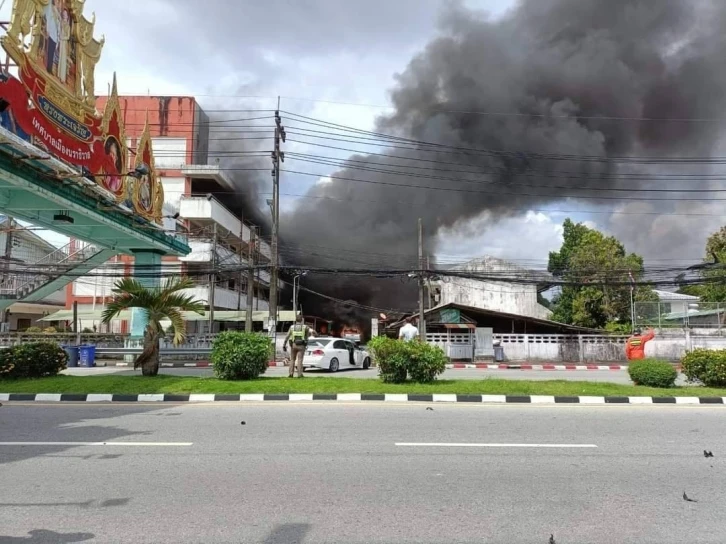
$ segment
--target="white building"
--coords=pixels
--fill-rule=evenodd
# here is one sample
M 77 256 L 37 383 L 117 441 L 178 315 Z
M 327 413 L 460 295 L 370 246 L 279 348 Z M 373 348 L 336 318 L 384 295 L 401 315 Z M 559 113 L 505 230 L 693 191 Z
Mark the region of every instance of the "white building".
M 452 271 L 476 273 L 484 279 L 474 279 L 446 276 L 436 283 L 436 305 L 454 304 L 540 319 L 549 319 L 552 313 L 538 302 L 538 293 L 546 289 L 552 278 L 548 273 L 529 270 L 507 261 L 493 257 L 485 256 L 448 269 Z M 522 281 L 522 283 L 511 281 L 511 277 Z
M 26 228 L 14 221 L 9 221 L 7 217 L 0 216 L 0 298 L 6 305 L 18 298 L 18 294 L 38 279 L 38 274 L 22 271 L 29 266 L 52 266 L 68 258 L 68 247 L 58 248 L 45 240 L 30 227 Z M 37 321 L 65 305 L 65 291 L 61 289 L 49 293 L 41 299 L 30 302 L 13 302 L 7 309 L 1 330 L 9 332 L 23 331 L 32 326 L 46 327 L 49 325 Z

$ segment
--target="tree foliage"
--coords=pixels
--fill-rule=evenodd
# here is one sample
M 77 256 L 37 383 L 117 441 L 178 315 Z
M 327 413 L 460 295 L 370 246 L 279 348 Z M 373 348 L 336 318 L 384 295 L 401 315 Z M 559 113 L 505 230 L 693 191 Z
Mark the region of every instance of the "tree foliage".
M 560 322 L 593 328 L 605 328 L 610 324 L 621 324 L 630 322 L 630 273 L 636 281 L 643 277 L 643 259 L 634 253 L 627 254 L 621 242 L 583 224 L 566 219 L 563 225 L 563 243 L 559 252 L 550 252 L 548 269 L 555 277 L 571 283 L 562 287 L 560 294 L 553 300 L 553 318 Z M 651 288 L 646 286 L 636 286 L 634 292 L 635 301 L 656 301 L 657 297 Z
M 706 256 L 703 262 L 712 262 L 716 260 L 718 264 L 712 267 L 700 268 L 699 273 L 704 283 L 696 285 L 686 283 L 686 274 L 681 274 L 675 279 L 680 287 L 679 292 L 686 294 L 700 297 L 702 302 L 726 302 L 726 227 L 722 227 L 707 239 L 705 250 Z
M 132 308 L 139 308 L 146 312 L 148 322 L 144 332 L 144 349 L 134 362 L 134 368 L 141 367 L 143 376 L 154 376 L 158 374 L 159 366 L 159 341 L 163 333 L 162 320 L 169 319 L 173 328 L 173 340 L 175 344 L 181 343 L 186 335 L 186 325 L 181 311 L 191 311 L 202 315 L 205 305 L 182 292 L 194 286 L 194 282 L 188 278 L 169 278 L 160 287 L 150 288 L 132 278 L 125 278 L 117 282 L 113 290 L 115 297 L 107 306 L 102 315 L 103 324 L 107 324 L 123 311 Z

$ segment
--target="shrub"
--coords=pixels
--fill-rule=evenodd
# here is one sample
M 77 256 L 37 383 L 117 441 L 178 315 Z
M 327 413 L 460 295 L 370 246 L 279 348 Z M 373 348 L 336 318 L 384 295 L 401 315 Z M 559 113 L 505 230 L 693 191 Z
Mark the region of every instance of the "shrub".
M 700 382 L 709 387 L 726 387 L 726 350 L 718 350 L 696 349 L 686 354 L 682 361 L 682 369 L 689 382 Z
M 2 374 L 5 378 L 38 378 L 57 375 L 62 370 L 66 368 L 68 357 L 66 352 L 57 344 L 49 342 L 34 342 L 15 346 L 3 351 L 0 360 L 0 369 L 10 366 L 10 370 Z
M 379 376 L 384 383 L 402 383 L 406 381 L 407 377 L 407 370 L 406 365 L 408 358 L 405 352 L 405 347 L 402 342 L 384 336 L 380 336 L 371 339 L 367 346 L 379 371 Z
M 93 334 L 95 331 L 93 329 L 86 327 L 85 326 L 82 330 L 82 333 L 85 334 Z
M 43 332 L 47 334 L 55 334 L 57 331 L 58 330 L 54 327 L 48 327 L 44 329 Z
M 42 329 L 40 327 L 36 326 L 30 326 L 32 327 L 28 327 L 24 332 L 29 333 L 42 333 Z
M 9 378 L 14 366 L 12 358 L 10 355 L 11 349 L 4 349 L 0 351 L 0 379 Z
M 440 347 L 419 341 L 405 342 L 409 358 L 408 371 L 412 381 L 419 383 L 430 383 L 434 381 L 438 375 L 444 372 L 447 358 L 444 352 Z
M 628 370 L 631 380 L 637 385 L 662 388 L 669 388 L 674 386 L 677 376 L 677 372 L 674 367 L 670 363 L 663 361 L 651 359 L 647 359 L 629 363 Z
M 369 342 L 367 347 L 370 351 L 379 370 L 379 376 L 384 383 L 404 383 L 409 376 L 413 382 L 429 383 L 435 380 L 436 376 L 444 371 L 447 359 L 443 351 L 439 347 L 416 341 L 406 342 L 385 337 L 376 337 Z
M 267 370 L 271 354 L 272 346 L 270 338 L 265 335 L 254 333 L 247 333 L 235 331 L 226 331 L 217 335 L 213 344 L 211 360 L 214 371 L 218 378 L 228 380 L 244 380 L 257 378 Z

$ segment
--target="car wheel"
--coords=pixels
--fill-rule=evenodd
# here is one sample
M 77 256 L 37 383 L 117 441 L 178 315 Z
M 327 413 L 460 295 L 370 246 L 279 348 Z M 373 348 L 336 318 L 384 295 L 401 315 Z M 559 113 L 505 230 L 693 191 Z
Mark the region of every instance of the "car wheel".
M 370 368 L 371 362 L 370 358 L 366 358 L 363 363 L 363 369 L 367 369 Z
M 332 358 L 329 365 L 329 371 L 332 372 L 337 372 L 339 368 L 339 362 L 337 358 Z

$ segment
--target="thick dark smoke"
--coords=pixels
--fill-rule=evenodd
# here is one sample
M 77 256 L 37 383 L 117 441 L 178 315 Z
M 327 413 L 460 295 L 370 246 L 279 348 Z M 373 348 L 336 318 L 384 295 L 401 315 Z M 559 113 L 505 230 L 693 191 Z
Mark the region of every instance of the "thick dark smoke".
M 391 99 L 396 112 L 377 121 L 377 131 L 449 146 L 503 151 L 507 153 L 448 153 L 427 149 L 386 149 L 383 156 L 356 156 L 350 158 L 384 170 L 418 167 L 421 177 L 404 177 L 345 168 L 332 175 L 394 184 L 447 188 L 443 191 L 339 180 L 314 186 L 292 214 L 282 217 L 286 244 L 299 249 L 286 259 L 310 266 L 416 268 L 416 223 L 421 216 L 429 241 L 441 226 L 451 227 L 488 211 L 492 222 L 521 213 L 521 209 L 569 198 L 598 195 L 600 200 L 587 200 L 589 207 L 619 204 L 607 197 L 649 197 L 648 193 L 613 191 L 617 189 L 672 188 L 676 182 L 627 179 L 627 175 L 661 173 L 704 173 L 678 165 L 657 170 L 648 165 L 625 165 L 615 158 L 633 156 L 710 156 L 723 128 L 719 122 L 653 122 L 641 118 L 718 119 L 726 110 L 726 3 L 721 0 L 524 0 L 505 17 L 492 23 L 453 3 L 443 15 L 440 34 L 398 75 Z M 414 285 L 392 280 L 338 278 L 325 276 L 309 284 L 334 296 L 380 307 L 413 308 L 415 301 Z M 552 160 L 541 157 L 548 154 L 595 157 L 608 160 Z M 582 191 L 582 187 L 608 189 L 604 192 Z

